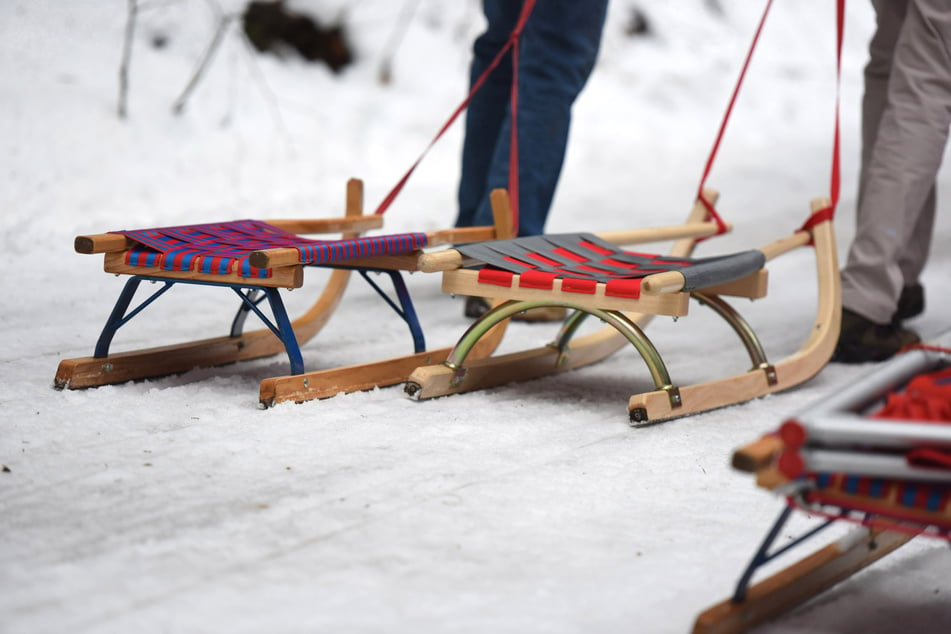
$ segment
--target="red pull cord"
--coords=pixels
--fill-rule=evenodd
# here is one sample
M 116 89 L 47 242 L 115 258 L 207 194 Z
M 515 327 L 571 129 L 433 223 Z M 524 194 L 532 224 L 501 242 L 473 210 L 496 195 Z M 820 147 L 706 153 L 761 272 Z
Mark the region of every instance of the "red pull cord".
M 496 55 L 488 66 L 473 84 L 467 96 L 455 110 L 416 160 L 386 196 L 377 208 L 374 214 L 383 214 L 399 194 L 417 167 L 435 144 L 466 109 L 475 93 L 482 87 L 489 75 L 500 63 L 506 53 L 512 49 L 513 75 L 511 93 L 511 130 L 509 176 L 509 185 L 513 225 L 517 232 L 518 222 L 518 154 L 517 131 L 518 79 L 518 54 L 520 37 L 526 23 L 535 5 L 535 0 L 525 0 L 518 22 L 505 44 Z

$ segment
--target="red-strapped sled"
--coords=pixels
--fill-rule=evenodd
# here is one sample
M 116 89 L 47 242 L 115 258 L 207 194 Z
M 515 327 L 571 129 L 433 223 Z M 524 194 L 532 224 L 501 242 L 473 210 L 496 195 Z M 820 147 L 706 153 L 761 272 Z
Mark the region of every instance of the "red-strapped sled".
M 454 263 L 459 267 L 443 273 L 444 292 L 504 300 L 468 330 L 444 362 L 416 369 L 404 389 L 415 399 L 431 398 L 561 372 L 597 361 L 630 343 L 647 364 L 655 389 L 630 397 L 628 408 L 631 424 L 640 425 L 721 407 L 794 386 L 816 374 L 830 358 L 837 338 L 840 315 L 839 277 L 829 200 L 816 200 L 810 221 L 790 236 L 753 250 L 707 258 L 690 258 L 696 238 L 717 232 L 716 223 L 705 220 L 708 206 L 701 200 L 683 226 L 593 235 L 546 236 L 475 245 L 422 257 L 422 270 L 441 270 Z M 768 261 L 801 247 L 814 250 L 818 291 L 817 313 L 811 334 L 796 354 L 772 363 L 751 326 L 724 298 L 729 297 L 759 299 L 766 295 Z M 671 377 L 661 355 L 642 329 L 653 315 L 685 316 L 691 297 L 712 309 L 730 325 L 749 355 L 751 367 L 738 374 L 693 385 L 681 385 Z M 543 306 L 562 306 L 573 311 L 551 344 L 533 350 L 473 360 L 468 355 L 486 334 L 519 312 Z M 680 238 L 667 256 L 621 250 L 619 245 L 668 240 Z M 609 324 L 597 332 L 573 339 L 582 321 L 590 314 Z M 481 262 L 478 271 L 470 266 Z
M 130 276 L 102 332 L 92 356 L 61 361 L 55 377 L 56 387 L 75 389 L 179 373 L 198 367 L 217 366 L 286 352 L 291 367 L 288 375 L 264 379 L 261 385 L 260 402 L 268 406 L 283 401 L 301 401 L 403 382 L 411 370 L 421 364 L 446 358 L 450 348 L 426 350 L 424 336 L 400 272 L 417 270 L 423 247 L 455 242 L 477 241 L 512 235 L 509 210 L 498 207 L 495 226 L 382 236 L 360 236 L 358 232 L 382 226 L 382 215 L 362 215 L 362 182 L 349 181 L 345 217 L 310 220 L 239 221 L 119 232 L 77 237 L 75 244 L 78 253 L 104 253 L 104 271 Z M 405 319 L 413 338 L 414 354 L 361 365 L 307 372 L 300 346 L 320 331 L 337 307 L 352 271 L 357 271 Z M 112 353 L 111 342 L 118 330 L 178 283 L 234 290 L 240 304 L 227 336 L 141 350 Z M 308 265 L 335 268 L 313 306 L 292 322 L 285 309 L 279 289 L 301 288 L 305 269 Z M 134 308 L 130 308 L 142 281 L 161 282 L 161 286 Z M 395 289 L 395 303 L 367 274 L 374 272 L 389 276 Z M 246 317 L 254 312 L 268 328 L 243 333 Z M 487 354 L 497 345 L 504 331 L 498 328 L 476 354 Z M 301 234 L 343 232 L 340 240 L 314 240 Z M 259 306 L 266 301 L 270 309 L 270 317 Z
M 708 258 L 691 258 L 696 240 L 728 229 L 713 206 L 713 198 L 704 187 L 771 3 L 767 4 L 699 185 L 696 205 L 685 226 L 599 236 L 585 235 L 547 236 L 471 246 L 421 259 L 423 270 L 442 270 L 454 265 L 456 269 L 443 273 L 444 292 L 493 298 L 505 302 L 491 310 L 464 334 L 446 361 L 414 370 L 404 389 L 415 400 L 437 397 L 560 372 L 598 361 L 628 343 L 634 346 L 648 367 L 654 385 L 652 389 L 629 397 L 629 419 L 637 426 L 733 404 L 792 387 L 814 376 L 831 357 L 838 334 L 840 315 L 839 275 L 832 221 L 839 191 L 838 117 L 837 107 L 830 198 L 813 201 L 811 212 L 800 229 L 760 248 Z M 797 352 L 779 361 L 771 361 L 749 323 L 724 299 L 731 296 L 758 300 L 766 295 L 767 264 L 775 258 L 801 248 L 814 250 L 818 292 L 817 311 L 812 330 Z M 751 366 L 732 376 L 686 385 L 672 377 L 659 351 L 641 329 L 653 315 L 684 316 L 691 297 L 714 310 L 734 330 L 748 354 Z M 473 360 L 468 355 L 484 335 L 520 311 L 554 305 L 574 311 L 551 343 L 534 350 Z M 680 239 L 666 256 L 620 247 Z M 608 325 L 593 334 L 573 339 L 582 321 L 591 314 Z M 838 0 L 837 54 L 841 51 L 843 2 Z
M 916 535 L 951 539 L 951 350 L 945 347 L 924 347 L 903 353 L 861 381 L 788 419 L 773 433 L 735 452 L 734 467 L 755 474 L 758 485 L 787 497 L 786 505 L 739 581 L 732 598 L 705 611 L 697 619 L 694 631 L 698 634 L 742 632 L 794 608 L 898 548 Z M 754 585 L 750 582 L 758 569 L 839 520 L 859 524 L 849 534 Z M 821 523 L 792 542 L 771 552 L 773 543 L 796 508 L 823 519 Z M 951 337 L 944 336 L 941 346 L 951 344 Z

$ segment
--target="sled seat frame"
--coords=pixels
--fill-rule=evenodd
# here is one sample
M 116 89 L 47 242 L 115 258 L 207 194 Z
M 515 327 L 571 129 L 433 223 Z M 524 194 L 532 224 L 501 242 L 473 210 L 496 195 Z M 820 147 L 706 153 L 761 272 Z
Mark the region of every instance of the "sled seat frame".
M 291 371 L 285 376 L 264 378 L 260 387 L 259 402 L 266 407 L 284 401 L 298 402 L 403 382 L 414 367 L 446 358 L 450 348 L 428 350 L 421 327 L 402 273 L 420 270 L 417 262 L 424 252 L 419 248 L 406 253 L 354 257 L 320 264 L 333 270 L 317 300 L 303 315 L 291 321 L 279 290 L 303 287 L 306 260 L 296 248 L 271 248 L 251 252 L 247 260 L 256 271 L 268 271 L 267 277 L 252 277 L 236 263 L 223 273 L 202 272 L 197 264 L 185 270 L 170 270 L 161 266 L 139 266 L 128 263 L 130 250 L 140 245 L 120 232 L 76 237 L 75 250 L 81 254 L 104 254 L 104 270 L 108 273 L 130 276 L 104 326 L 92 356 L 62 360 L 53 383 L 58 388 L 76 389 L 180 373 L 199 367 L 210 367 L 286 353 Z M 354 366 L 306 372 L 300 345 L 314 337 L 324 326 L 340 303 L 350 276 L 355 270 L 408 325 L 413 342 L 413 354 Z M 127 352 L 111 353 L 111 343 L 118 330 L 179 283 L 232 290 L 241 300 L 227 336 Z M 266 221 L 268 225 L 295 234 L 341 233 L 341 240 L 357 239 L 362 232 L 382 227 L 382 215 L 363 215 L 363 184 L 358 178 L 348 181 L 345 216 L 338 218 Z M 494 226 L 447 229 L 426 234 L 427 246 L 511 237 L 513 232 L 507 210 L 497 209 Z M 131 309 L 136 292 L 143 281 L 160 283 L 160 288 Z M 477 356 L 488 353 L 502 339 L 504 328 L 499 329 L 476 351 Z M 394 288 L 395 301 L 373 280 L 370 273 L 386 275 Z M 244 333 L 246 317 L 253 312 L 264 324 L 266 328 Z M 265 301 L 270 310 L 270 317 L 260 308 Z
M 426 399 L 524 380 L 577 368 L 601 360 L 627 344 L 633 345 L 647 366 L 656 389 L 629 397 L 628 412 L 631 425 L 639 426 L 737 403 L 796 385 L 815 375 L 830 358 L 838 335 L 840 316 L 839 276 L 831 214 L 822 213 L 830 208 L 830 200 L 818 199 L 812 202 L 812 220 L 797 232 L 758 249 L 765 263 L 797 248 L 811 246 L 815 252 L 818 283 L 818 309 L 811 335 L 796 353 L 777 363 L 769 362 L 761 342 L 748 322 L 723 298 L 728 296 L 756 299 L 766 296 L 768 272 L 764 267 L 734 280 L 707 279 L 702 288 L 690 285 L 684 273 L 675 270 L 649 274 L 641 279 L 639 297 L 611 296 L 608 283 L 597 282 L 593 291 L 583 294 L 569 290 L 565 281 L 555 280 L 550 289 L 525 287 L 516 279 L 509 287 L 480 283 L 479 271 L 463 268 L 473 263 L 456 250 L 421 258 L 422 270 L 443 270 L 443 290 L 448 293 L 485 296 L 504 301 L 476 322 L 459 340 L 446 361 L 414 370 L 404 390 L 413 399 Z M 678 385 L 672 380 L 659 351 L 642 330 L 654 315 L 686 316 L 690 298 L 710 308 L 724 320 L 738 336 L 751 361 L 751 370 L 730 377 L 691 385 Z M 562 306 L 573 311 L 551 343 L 535 350 L 471 360 L 468 354 L 487 332 L 520 312 L 543 306 Z M 599 238 L 620 246 L 676 239 L 669 255 L 675 258 L 689 257 L 698 239 L 718 233 L 718 226 L 706 220 L 708 207 L 699 198 L 683 226 L 598 234 Z M 597 332 L 574 339 L 581 322 L 590 315 L 608 324 Z M 716 191 L 705 189 L 702 196 L 707 201 L 716 201 Z

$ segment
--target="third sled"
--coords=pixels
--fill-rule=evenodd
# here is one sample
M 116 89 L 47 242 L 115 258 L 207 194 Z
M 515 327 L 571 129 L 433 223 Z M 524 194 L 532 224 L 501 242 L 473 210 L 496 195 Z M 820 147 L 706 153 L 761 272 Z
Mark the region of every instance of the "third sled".
M 723 634 L 743 632 L 795 608 L 880 559 L 918 535 L 951 540 L 951 348 L 951 336 L 946 335 L 934 346 L 922 346 L 903 353 L 853 384 L 787 419 L 776 431 L 734 452 L 733 467 L 754 474 L 758 485 L 786 498 L 784 507 L 742 575 L 731 598 L 704 611 L 696 620 L 695 634 Z M 795 550 L 803 550 L 802 543 L 838 522 L 856 525 L 845 535 L 754 584 L 752 580 L 762 567 Z M 779 545 L 775 543 L 795 510 L 803 511 L 813 518 L 813 525 Z

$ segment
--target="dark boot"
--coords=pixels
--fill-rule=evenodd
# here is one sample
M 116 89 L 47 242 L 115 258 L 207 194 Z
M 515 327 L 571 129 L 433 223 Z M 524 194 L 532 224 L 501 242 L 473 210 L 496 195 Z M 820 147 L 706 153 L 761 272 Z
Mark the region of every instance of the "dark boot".
M 464 314 L 466 317 L 476 319 L 481 317 L 490 310 L 491 306 L 488 300 L 482 297 L 472 296 L 467 296 L 465 299 Z
M 848 309 L 843 309 L 841 325 L 838 343 L 832 358 L 833 361 L 844 363 L 859 363 L 883 361 L 893 356 L 906 346 L 917 343 L 921 340 L 916 333 L 892 323 L 878 324 Z
M 909 319 L 921 314 L 924 310 L 924 295 L 923 286 L 916 282 L 915 284 L 904 286 L 898 301 L 897 308 L 892 320 L 892 324 L 896 326 L 900 325 L 902 321 Z

